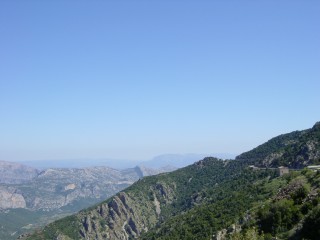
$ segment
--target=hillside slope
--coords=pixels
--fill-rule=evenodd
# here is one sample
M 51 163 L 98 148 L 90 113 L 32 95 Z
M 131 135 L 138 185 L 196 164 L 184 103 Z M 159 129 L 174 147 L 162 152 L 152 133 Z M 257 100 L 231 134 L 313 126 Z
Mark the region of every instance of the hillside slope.
M 278 136 L 257 147 L 250 151 L 243 153 L 235 158 L 237 159 L 248 162 L 248 163 L 266 167 L 277 167 L 282 165 L 287 166 L 293 168 L 302 168 L 309 165 L 316 164 L 320 164 L 320 122 L 318 122 L 311 128 L 306 130 L 300 131 L 296 131 Z

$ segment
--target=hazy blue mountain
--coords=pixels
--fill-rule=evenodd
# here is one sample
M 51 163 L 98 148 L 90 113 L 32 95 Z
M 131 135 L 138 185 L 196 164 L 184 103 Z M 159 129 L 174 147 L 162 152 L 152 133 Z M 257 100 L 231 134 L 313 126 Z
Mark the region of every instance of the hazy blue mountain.
M 199 154 L 190 153 L 188 154 L 165 154 L 157 156 L 150 160 L 142 163 L 141 164 L 147 167 L 156 168 L 161 168 L 167 166 L 171 166 L 177 168 L 181 168 L 189 165 L 206 157 L 212 156 L 215 157 L 222 159 L 232 159 L 236 156 L 233 154 Z
M 120 159 L 62 159 L 64 160 L 59 159 L 57 160 L 34 160 L 22 161 L 23 164 L 39 169 L 58 168 L 82 168 L 89 167 L 104 166 L 116 169 L 121 169 L 132 168 L 138 165 L 138 164 L 143 161 L 139 161 Z
M 109 158 L 101 159 L 81 159 L 47 160 L 35 160 L 21 161 L 22 164 L 39 169 L 58 168 L 82 168 L 89 167 L 104 166 L 117 169 L 123 169 L 132 168 L 136 166 L 141 165 L 151 168 L 163 168 L 169 166 L 176 168 L 184 167 L 193 163 L 208 156 L 213 156 L 222 159 L 234 159 L 236 155 L 234 154 L 223 153 L 201 154 L 187 153 L 189 154 L 164 154 L 156 156 L 149 160 L 138 160 L 116 159 Z
M 0 183 L 14 184 L 27 182 L 29 181 L 38 175 L 38 170 L 34 168 L 17 163 L 4 161 L 0 161 Z

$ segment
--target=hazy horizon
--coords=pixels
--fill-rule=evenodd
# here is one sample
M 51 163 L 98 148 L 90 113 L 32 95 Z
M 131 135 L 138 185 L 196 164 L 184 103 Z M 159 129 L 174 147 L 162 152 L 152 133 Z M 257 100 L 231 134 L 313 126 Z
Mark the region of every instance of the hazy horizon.
M 231 159 L 240 154 L 230 153 L 161 153 L 144 159 L 122 158 L 114 158 L 106 156 L 107 157 L 97 158 L 88 157 L 76 158 L 60 158 L 54 159 L 50 158 L 46 159 L 20 159 L 14 160 L 0 159 L 0 161 L 19 162 L 25 162 L 56 161 L 83 161 L 81 162 L 90 161 L 120 161 L 137 162 L 135 163 L 141 162 L 150 161 L 158 157 L 167 156 L 187 156 L 194 155 L 208 157 L 215 157 L 223 159 Z
M 280 134 L 311 128 L 320 118 L 319 104 L 320 100 L 320 30 L 320 1 L 242 1 L 238 2 L 212 1 L 120 1 L 95 2 L 75 1 L 0 1 L 0 114 L 0 159 L 11 161 L 34 159 L 72 159 L 91 158 L 148 159 L 163 153 L 207 153 L 222 152 L 239 154 L 255 147 Z

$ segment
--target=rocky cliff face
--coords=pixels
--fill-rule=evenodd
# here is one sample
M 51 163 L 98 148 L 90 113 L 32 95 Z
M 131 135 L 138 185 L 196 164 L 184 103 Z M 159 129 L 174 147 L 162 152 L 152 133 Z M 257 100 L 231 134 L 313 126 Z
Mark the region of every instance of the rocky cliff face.
M 154 227 L 159 220 L 161 215 L 161 205 L 160 200 L 164 204 L 171 203 L 175 196 L 174 189 L 164 183 L 158 183 L 154 186 L 150 187 L 149 195 L 151 200 L 147 201 L 133 193 L 120 192 L 120 193 L 109 201 L 96 207 L 95 209 L 88 212 L 81 212 L 78 217 L 81 223 L 80 232 L 81 236 L 85 239 L 130 239 L 139 237 L 143 232 L 147 232 L 150 228 Z
M 16 184 L 28 182 L 34 178 L 38 175 L 38 170 L 33 168 L 16 163 L 8 162 L 4 161 L 0 161 L 0 183 L 12 184 Z
M 50 235 L 44 237 L 44 239 L 69 239 L 94 239 L 98 240 L 109 239 L 121 239 L 125 240 L 138 238 L 143 232 L 146 232 L 157 224 L 161 218 L 161 206 L 172 203 L 175 198 L 174 184 L 170 186 L 165 183 L 158 183 L 151 187 L 148 195 L 142 197 L 140 192 L 121 192 L 108 201 L 93 207 L 88 210 L 78 213 L 76 217 L 70 217 L 69 219 L 73 223 L 67 222 L 71 226 L 69 234 L 57 231 L 54 237 Z
M 0 186 L 0 209 L 15 208 L 26 208 L 26 202 L 21 192 L 16 189 L 12 187 L 8 187 Z

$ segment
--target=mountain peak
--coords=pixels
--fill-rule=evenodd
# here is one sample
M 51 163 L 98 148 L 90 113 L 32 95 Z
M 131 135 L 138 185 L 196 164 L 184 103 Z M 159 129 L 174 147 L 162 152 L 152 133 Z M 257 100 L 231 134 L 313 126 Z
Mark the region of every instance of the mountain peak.
M 316 122 L 312 128 L 314 130 L 320 130 L 320 121 Z

